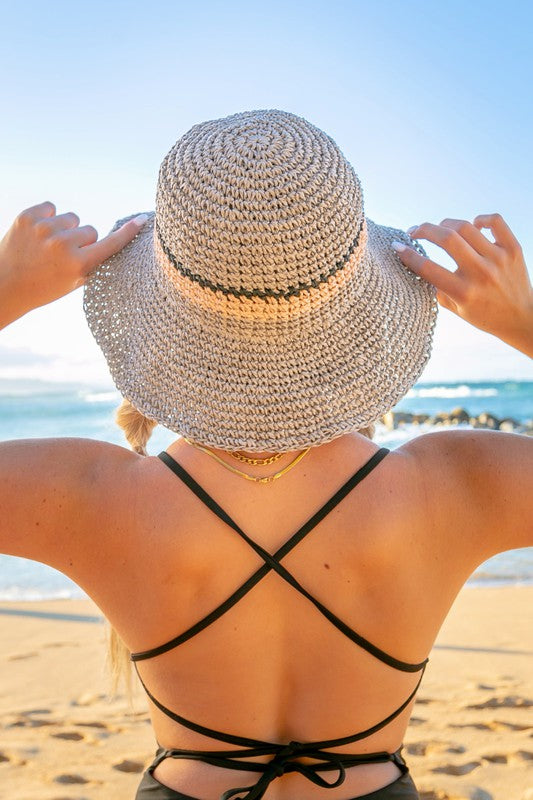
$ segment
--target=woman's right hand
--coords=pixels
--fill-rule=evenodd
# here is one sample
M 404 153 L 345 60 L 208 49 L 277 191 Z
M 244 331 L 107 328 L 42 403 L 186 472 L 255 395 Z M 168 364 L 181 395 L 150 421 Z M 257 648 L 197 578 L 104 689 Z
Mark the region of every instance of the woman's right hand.
M 438 225 L 426 222 L 407 231 L 412 239 L 426 239 L 442 247 L 454 260 L 458 267 L 453 273 L 409 247 L 397 251 L 403 264 L 436 287 L 438 303 L 476 327 L 491 334 L 533 358 L 533 287 L 530 281 L 521 246 L 502 216 L 498 213 L 477 215 L 472 224 L 463 220 L 445 219 Z M 495 239 L 494 244 L 480 231 L 489 228 Z

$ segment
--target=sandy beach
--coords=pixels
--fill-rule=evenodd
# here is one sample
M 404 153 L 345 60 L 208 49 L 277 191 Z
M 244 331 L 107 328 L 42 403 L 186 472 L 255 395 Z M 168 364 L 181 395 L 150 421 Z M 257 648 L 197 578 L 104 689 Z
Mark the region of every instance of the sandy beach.
M 98 610 L 89 600 L 30 603 L 0 603 L 0 800 L 132 800 L 142 772 L 152 758 L 155 747 L 142 692 L 134 690 L 132 708 L 122 693 L 110 701 L 108 694 L 110 684 L 105 662 L 105 629 Z M 440 633 L 433 650 L 405 740 L 405 755 L 423 800 L 533 800 L 533 587 L 464 587 Z

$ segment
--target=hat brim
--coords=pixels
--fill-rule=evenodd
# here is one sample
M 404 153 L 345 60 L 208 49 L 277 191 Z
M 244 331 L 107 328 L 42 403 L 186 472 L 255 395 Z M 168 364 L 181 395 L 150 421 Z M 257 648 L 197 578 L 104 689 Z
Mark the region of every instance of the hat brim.
M 366 218 L 368 238 L 362 266 L 325 307 L 320 305 L 305 312 L 305 324 L 297 316 L 278 322 L 260 317 L 246 325 L 246 336 L 237 322 L 196 303 L 179 292 L 158 261 L 154 240 L 155 212 L 148 212 L 149 218 L 137 236 L 120 251 L 93 271 L 85 284 L 83 304 L 88 324 L 106 359 L 116 388 L 141 412 L 170 430 L 213 448 L 288 451 L 317 445 L 371 424 L 396 405 L 418 379 L 430 357 L 438 309 L 435 288 L 404 266 L 390 244 L 394 238 L 425 253 L 422 247 L 401 230 L 379 225 Z M 113 231 L 135 215 L 116 221 Z

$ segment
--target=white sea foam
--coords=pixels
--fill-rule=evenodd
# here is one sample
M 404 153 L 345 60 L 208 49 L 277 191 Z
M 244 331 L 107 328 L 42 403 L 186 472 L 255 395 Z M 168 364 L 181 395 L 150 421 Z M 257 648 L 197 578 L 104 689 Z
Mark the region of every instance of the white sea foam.
M 80 587 L 62 573 L 46 565 L 36 561 L 5 555 L 0 555 L 0 601 L 40 601 L 44 600 L 77 598 L 86 596 Z
M 118 401 L 120 397 L 119 393 L 114 391 L 92 392 L 87 392 L 79 391 L 79 397 L 86 402 L 90 403 L 99 402 L 107 402 Z
M 17 586 L 11 586 L 10 588 L 0 589 L 0 602 L 38 602 L 50 600 L 73 599 L 85 598 L 86 594 L 82 590 L 77 587 L 73 589 L 66 588 L 62 589 L 48 589 L 44 588 L 40 589 Z
M 407 399 L 419 397 L 426 398 L 432 397 L 436 398 L 487 397 L 496 396 L 499 394 L 498 389 L 494 387 L 488 388 L 478 388 L 469 386 L 465 383 L 455 387 L 446 386 L 420 387 L 416 389 L 411 389 L 406 396 Z

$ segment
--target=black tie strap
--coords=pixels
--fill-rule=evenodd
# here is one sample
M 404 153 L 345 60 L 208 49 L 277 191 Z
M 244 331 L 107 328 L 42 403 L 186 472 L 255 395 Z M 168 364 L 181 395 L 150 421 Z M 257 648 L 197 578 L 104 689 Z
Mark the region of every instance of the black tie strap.
M 398 751 L 355 754 L 327 753 L 324 749 L 346 745 L 365 738 L 380 730 L 399 715 L 409 704 L 417 692 L 425 670 L 425 665 L 415 687 L 404 702 L 387 717 L 369 728 L 346 737 L 307 743 L 292 741 L 288 744 L 272 743 L 225 733 L 211 729 L 188 720 L 167 708 L 152 695 L 139 677 L 145 691 L 156 707 L 176 722 L 198 733 L 211 738 L 240 746 L 242 749 L 226 751 L 219 750 L 209 751 L 178 749 L 160 749 L 154 762 L 150 768 L 151 772 L 163 759 L 170 758 L 197 760 L 219 767 L 242 771 L 262 773 L 257 782 L 252 786 L 229 789 L 219 799 L 226 800 L 242 794 L 241 800 L 261 800 L 272 780 L 288 772 L 298 772 L 316 784 L 326 788 L 334 788 L 344 782 L 346 768 L 360 764 L 377 763 L 392 760 L 404 772 L 409 771 Z M 334 782 L 328 782 L 316 772 L 338 770 L 338 776 Z M 268 763 L 242 760 L 267 755 L 274 755 Z M 305 764 L 292 760 L 303 756 L 317 760 L 317 764 Z
M 271 754 L 274 747 L 278 748 L 271 760 L 267 763 L 232 760 L 226 752 L 221 751 L 205 752 L 181 750 L 169 750 L 161 748 L 150 768 L 150 773 L 166 758 L 185 758 L 202 761 L 211 765 L 245 771 L 261 772 L 258 782 L 250 786 L 230 788 L 220 796 L 220 800 L 228 800 L 238 796 L 243 800 L 261 800 L 272 781 L 284 774 L 296 772 L 322 788 L 335 788 L 344 782 L 347 768 L 361 764 L 394 762 L 404 774 L 409 770 L 401 755 L 401 748 L 393 753 L 381 752 L 358 754 L 327 753 L 322 751 L 313 744 L 292 741 L 285 745 L 269 745 L 268 752 L 263 748 L 252 748 L 233 752 L 233 757 L 248 758 Z M 325 771 L 336 771 L 338 776 L 332 781 L 328 781 L 317 773 Z M 313 759 L 318 763 L 304 763 L 294 760 L 301 757 Z
M 145 692 L 154 705 L 168 717 L 179 724 L 204 736 L 228 743 L 246 747 L 261 748 L 269 748 L 264 754 L 275 752 L 277 748 L 284 747 L 285 745 L 266 742 L 260 740 L 242 737 L 217 731 L 189 720 L 169 709 L 152 694 L 144 683 L 135 664 L 137 674 Z M 425 664 L 413 690 L 402 704 L 384 719 L 372 726 L 358 733 L 336 739 L 313 742 L 312 747 L 322 749 L 347 745 L 368 737 L 380 730 L 396 718 L 409 704 L 416 694 L 422 680 L 425 670 Z M 174 752 L 192 752 L 179 750 Z

